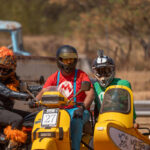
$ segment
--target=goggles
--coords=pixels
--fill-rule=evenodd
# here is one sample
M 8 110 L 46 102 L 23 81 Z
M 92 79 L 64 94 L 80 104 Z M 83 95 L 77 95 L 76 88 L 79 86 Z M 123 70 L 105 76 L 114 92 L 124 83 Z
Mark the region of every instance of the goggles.
M 75 59 L 73 58 L 61 58 L 61 61 L 66 65 L 74 63 Z
M 0 73 L 4 73 L 5 74 L 9 73 L 13 71 L 13 69 L 5 68 L 0 68 Z
M 103 67 L 95 68 L 95 72 L 98 77 L 108 77 L 112 74 L 113 68 L 111 67 L 105 67 L 107 66 Z
M 0 72 L 7 72 L 11 69 L 6 68 L 0 68 Z

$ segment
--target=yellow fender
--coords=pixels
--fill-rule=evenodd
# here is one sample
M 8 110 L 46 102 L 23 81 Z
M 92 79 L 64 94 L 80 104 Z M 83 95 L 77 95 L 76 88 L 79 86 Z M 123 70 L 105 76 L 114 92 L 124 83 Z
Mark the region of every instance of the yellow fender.
M 41 126 L 41 122 L 43 111 L 42 109 L 37 115 L 35 119 L 33 128 L 32 133 L 32 150 L 51 150 L 55 150 L 55 149 L 59 150 L 63 148 L 65 150 L 69 150 L 71 149 L 70 140 L 70 117 L 67 111 L 63 110 L 61 110 L 59 111 L 58 122 L 56 127 L 49 128 L 45 128 Z M 42 136 L 40 135 L 43 134 Z M 62 140 L 61 138 L 62 135 Z M 48 136 L 50 137 L 47 137 Z M 52 148 L 53 147 L 55 148 Z
M 50 138 L 45 138 L 41 139 L 37 139 L 33 141 L 35 142 L 33 142 L 31 150 L 57 150 L 57 146 L 55 140 Z

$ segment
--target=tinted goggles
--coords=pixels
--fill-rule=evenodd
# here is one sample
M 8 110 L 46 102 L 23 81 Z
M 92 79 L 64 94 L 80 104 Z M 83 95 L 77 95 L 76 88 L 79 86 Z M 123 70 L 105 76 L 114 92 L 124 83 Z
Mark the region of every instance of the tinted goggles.
M 11 72 L 12 70 L 13 69 L 4 68 L 0 68 L 0 72 Z
M 66 59 L 62 58 L 61 57 L 61 61 L 65 64 L 70 64 L 74 63 L 75 59 L 73 58 L 64 58 Z
M 100 68 L 96 68 L 95 71 L 96 75 L 99 77 L 108 77 L 112 74 L 113 70 L 113 68 L 111 67 L 98 67 Z

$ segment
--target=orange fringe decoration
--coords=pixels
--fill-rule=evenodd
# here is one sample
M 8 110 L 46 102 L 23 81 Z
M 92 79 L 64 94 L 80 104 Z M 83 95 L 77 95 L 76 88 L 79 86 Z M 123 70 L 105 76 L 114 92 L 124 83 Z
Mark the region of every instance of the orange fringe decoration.
M 10 77 L 12 83 L 10 83 L 6 84 L 7 87 L 12 90 L 18 92 L 18 89 L 17 89 L 19 86 L 19 80 L 17 80 L 14 74 Z
M 27 134 L 24 132 L 20 130 L 14 129 L 12 131 L 11 126 L 7 126 L 4 130 L 4 134 L 5 134 L 7 139 L 10 139 L 14 142 L 18 142 L 25 143 L 27 138 Z
M 10 89 L 14 91 L 18 92 L 17 88 L 13 85 L 15 84 L 7 84 L 6 86 Z
M 31 132 L 32 130 L 32 128 L 31 127 L 27 128 L 29 127 L 22 127 L 22 131 L 25 132 Z

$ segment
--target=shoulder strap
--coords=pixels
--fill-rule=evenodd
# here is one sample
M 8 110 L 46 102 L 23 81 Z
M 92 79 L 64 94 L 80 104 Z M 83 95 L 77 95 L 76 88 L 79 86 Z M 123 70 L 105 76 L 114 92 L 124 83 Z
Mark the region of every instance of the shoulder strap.
M 101 88 L 98 82 L 95 82 L 94 87 L 95 85 L 96 94 L 97 92 L 98 98 L 99 98 L 99 94 L 100 94 Z M 102 102 L 100 99 L 98 100 L 100 100 L 101 104 Z
M 77 69 L 75 70 L 74 81 L 73 85 L 74 89 L 74 96 L 76 93 L 76 86 L 77 72 L 78 70 Z M 57 87 L 59 85 L 60 75 L 60 71 L 58 71 L 57 78 Z M 74 102 L 76 102 L 76 97 L 74 97 Z
M 60 73 L 60 71 L 58 71 L 57 78 L 57 87 L 59 85 Z
M 94 82 L 96 83 L 93 85 L 95 85 L 95 89 L 98 94 L 99 94 L 100 90 L 100 87 L 98 82 Z
M 74 88 L 74 96 L 76 93 L 76 85 L 77 73 L 78 70 L 76 68 L 75 72 L 74 81 L 74 86 L 73 84 Z M 76 102 L 76 97 L 74 97 L 74 102 Z

